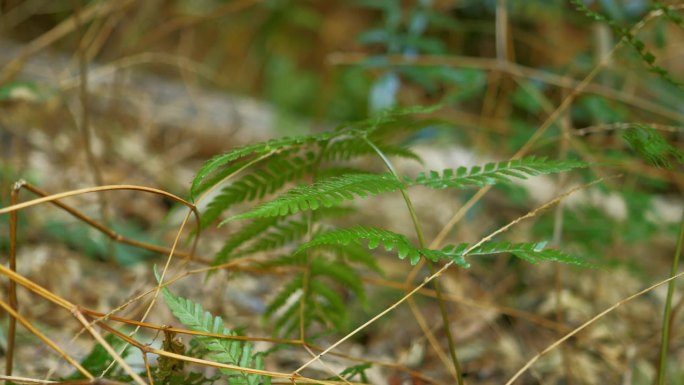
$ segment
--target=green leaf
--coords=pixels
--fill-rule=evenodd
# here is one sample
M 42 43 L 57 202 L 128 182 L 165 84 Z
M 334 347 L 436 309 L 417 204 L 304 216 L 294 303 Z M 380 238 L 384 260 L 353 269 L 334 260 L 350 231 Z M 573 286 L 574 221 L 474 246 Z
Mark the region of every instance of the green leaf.
M 471 246 L 468 242 L 455 245 L 449 245 L 439 250 L 426 249 L 414 247 L 405 236 L 382 229 L 360 226 L 356 226 L 351 228 L 339 229 L 320 234 L 315 237 L 310 241 L 300 246 L 297 252 L 301 252 L 313 247 L 335 245 L 347 245 L 351 243 L 361 244 L 366 240 L 369 249 L 373 249 L 382 244 L 386 251 L 394 251 L 401 260 L 408 256 L 411 264 L 415 265 L 422 255 L 432 261 L 449 260 L 462 267 L 470 267 L 463 257 L 469 256 L 505 253 L 511 253 L 530 262 L 536 262 L 547 260 L 583 266 L 591 266 L 582 260 L 551 249 L 545 249 L 546 242 L 534 243 L 486 242 L 466 253 Z
M 574 160 L 548 160 L 544 158 L 528 157 L 521 159 L 487 164 L 483 167 L 476 166 L 469 169 L 462 167 L 455 170 L 451 169 L 444 170 L 441 174 L 435 171 L 427 173 L 420 173 L 415 180 L 416 184 L 436 189 L 451 188 L 461 188 L 474 186 L 478 187 L 500 183 L 509 183 L 512 178 L 525 179 L 529 176 L 562 172 L 588 166 L 585 162 Z
M 114 361 L 111 355 L 106 351 L 102 345 L 97 344 L 80 363 L 89 373 L 103 373 Z M 122 347 L 127 346 L 121 354 L 121 358 L 126 358 L 130 352 L 130 345 L 126 345 L 124 341 L 112 334 L 108 334 L 104 339 L 117 351 Z M 80 371 L 75 371 L 74 373 L 63 379 L 70 380 L 84 379 L 86 378 Z
M 354 174 L 322 180 L 311 185 L 298 186 L 288 191 L 274 200 L 265 203 L 245 213 L 228 218 L 224 222 L 241 219 L 258 218 L 288 215 L 307 210 L 316 210 L 322 207 L 331 207 L 339 204 L 346 200 L 352 200 L 356 197 L 365 197 L 371 195 L 377 195 L 381 193 L 399 190 L 404 184 L 389 173 L 383 174 Z
M 222 264 L 230 260 L 233 255 L 233 252 L 244 243 L 256 237 L 261 234 L 270 227 L 276 224 L 281 218 L 261 218 L 243 227 L 236 233 L 231 235 L 224 245 L 214 257 L 213 265 L 218 265 Z
M 361 156 L 368 155 L 376 155 L 375 151 L 371 148 L 365 140 L 356 138 L 352 138 L 345 140 L 338 140 L 330 144 L 326 149 L 323 155 L 323 160 L 332 161 L 347 160 Z M 410 159 L 421 162 L 421 158 L 415 153 L 409 149 L 398 146 L 385 144 L 377 146 L 383 153 L 390 156 L 395 156 Z
M 164 300 L 171 311 L 178 320 L 189 329 L 205 333 L 233 336 L 238 334 L 224 327 L 221 317 L 212 315 L 209 311 L 204 311 L 201 305 L 188 299 L 173 295 L 168 288 L 161 288 Z M 250 342 L 209 337 L 196 337 L 212 354 L 212 358 L 218 362 L 249 368 L 263 369 L 263 360 L 256 359 L 260 353 L 251 354 L 252 347 Z M 221 369 L 222 373 L 232 379 L 231 383 L 262 384 L 270 384 L 270 377 L 245 373 L 235 370 Z
M 345 264 L 330 261 L 320 258 L 315 258 L 311 264 L 311 273 L 313 277 L 319 277 L 324 276 L 329 278 L 338 283 L 342 286 L 352 291 L 362 302 L 366 301 L 365 291 L 361 280 L 356 272 Z
M 208 186 L 202 184 L 203 180 L 227 166 L 233 161 L 252 155 L 257 155 L 274 154 L 282 150 L 301 147 L 301 145 L 327 141 L 332 138 L 335 134 L 331 133 L 320 133 L 322 134 L 292 137 L 287 137 L 246 145 L 220 155 L 218 155 L 205 162 L 198 172 L 193 180 L 191 188 L 191 196 L 193 199 L 197 197 L 201 186 L 206 189 Z M 215 181 L 216 184 L 220 179 Z
M 49 93 L 41 89 L 37 84 L 37 83 L 25 81 L 17 81 L 15 82 L 9 82 L 0 86 L 0 101 L 17 101 L 40 102 L 46 100 L 49 95 Z
M 472 245 L 465 243 L 457 245 L 450 245 L 445 247 L 440 251 L 442 255 L 425 253 L 435 260 L 446 257 L 451 260 L 468 256 L 487 255 L 503 253 L 510 253 L 517 257 L 532 263 L 537 263 L 543 261 L 553 261 L 585 267 L 592 267 L 594 266 L 582 259 L 565 254 L 560 251 L 552 249 L 546 249 L 546 242 L 528 243 L 492 242 L 486 242 L 465 253 Z
M 643 124 L 635 124 L 623 134 L 623 137 L 637 153 L 641 157 L 651 164 L 656 167 L 670 169 L 672 168 L 671 158 L 680 164 L 684 164 L 684 152 L 668 143 L 663 136 L 650 126 Z
M 288 221 L 284 223 L 279 223 L 272 226 L 269 230 L 256 240 L 245 250 L 238 253 L 237 256 L 244 256 L 267 250 L 272 250 L 286 245 L 301 238 L 307 233 L 308 227 L 307 222 L 298 220 L 296 221 Z
M 400 259 L 404 259 L 408 256 L 412 266 L 416 264 L 420 258 L 420 249 L 414 247 L 408 239 L 403 235 L 382 229 L 362 226 L 355 226 L 351 228 L 333 230 L 317 235 L 310 241 L 301 245 L 295 253 L 298 253 L 310 248 L 325 245 L 340 245 L 345 246 L 354 243 L 363 245 L 363 241 L 367 241 L 367 247 L 370 249 L 376 249 L 381 243 L 387 252 L 394 251 Z
M 235 204 L 262 198 L 267 194 L 271 194 L 275 192 L 288 182 L 299 179 L 306 173 L 311 171 L 314 161 L 314 153 L 307 153 L 305 157 L 273 156 L 266 167 L 257 170 L 241 178 L 222 189 L 220 194 L 214 197 L 202 214 L 201 221 L 202 228 L 206 227 L 215 220 L 226 210 Z

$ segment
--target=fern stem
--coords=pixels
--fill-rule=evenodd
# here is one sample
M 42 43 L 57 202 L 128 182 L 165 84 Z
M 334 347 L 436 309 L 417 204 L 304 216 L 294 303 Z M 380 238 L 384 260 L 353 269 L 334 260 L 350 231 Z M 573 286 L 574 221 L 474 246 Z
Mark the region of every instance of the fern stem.
M 661 335 L 661 346 L 659 360 L 659 365 L 657 381 L 658 385 L 665 385 L 667 365 L 670 334 L 670 329 L 672 321 L 672 316 L 671 312 L 672 304 L 672 300 L 675 288 L 675 281 L 671 280 L 668 284 L 668 289 L 663 318 L 663 323 Z M 670 277 L 675 276 L 677 273 L 679 266 L 679 260 L 682 250 L 684 242 L 684 212 L 683 210 L 680 225 L 680 229 L 676 248 L 670 273 Z
M 434 282 L 435 291 L 441 314 L 448 343 L 450 354 L 455 372 L 458 385 L 464 385 L 460 363 L 456 351 L 454 340 L 450 328 L 450 324 L 446 308 L 438 278 Z M 401 186 L 400 191 L 405 202 L 413 223 L 419 243 L 421 248 L 426 248 L 426 242 L 414 207 L 405 187 Z M 363 137 L 369 146 L 376 152 L 393 176 L 399 180 L 399 176 L 396 171 L 391 162 L 381 150 L 371 141 L 367 137 Z M 432 277 L 436 274 L 434 266 L 431 261 L 426 261 Z

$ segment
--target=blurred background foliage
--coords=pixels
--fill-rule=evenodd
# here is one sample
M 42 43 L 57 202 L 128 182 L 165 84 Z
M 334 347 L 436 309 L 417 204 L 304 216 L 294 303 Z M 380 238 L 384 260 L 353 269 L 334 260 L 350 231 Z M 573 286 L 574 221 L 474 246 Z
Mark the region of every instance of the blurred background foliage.
M 201 66 L 202 74 L 153 61 L 137 66 L 137 70 L 175 79 L 179 78 L 214 91 L 266 101 L 275 108 L 277 136 L 327 129 L 343 122 L 365 119 L 383 108 L 443 103 L 439 116 L 453 125 L 429 127 L 409 139 L 410 144 L 429 144 L 448 153 L 455 146 L 495 160 L 509 159 L 615 46 L 619 46 L 584 91 L 577 95 L 569 109 L 541 137 L 531 152 L 542 156 L 583 158 L 598 165 L 582 176 L 586 181 L 618 173 L 624 177 L 607 181 L 595 195 L 583 203 L 563 209 L 562 248 L 592 258 L 601 266 L 626 266 L 642 280 L 664 275 L 672 253 L 684 182 L 678 157 L 669 168 L 653 165 L 638 156 L 639 150 L 622 137 L 638 123 L 654 127 L 666 142 L 681 148 L 684 119 L 684 91 L 671 80 L 684 82 L 684 30 L 676 12 L 648 19 L 649 12 L 678 2 L 642 0 L 590 0 L 582 3 L 611 23 L 578 11 L 570 1 L 544 0 L 145 0 L 118 7 L 109 18 L 97 18 L 85 23 L 89 62 L 108 63 L 145 53 L 171 54 Z M 75 5 L 83 11 L 98 4 L 111 5 L 115 0 L 1 0 L 0 5 L 0 38 L 28 44 L 75 15 Z M 488 218 L 481 231 L 495 229 L 531 208 L 531 189 L 504 185 L 470 213 L 468 219 L 481 216 Z M 35 104 L 43 103 L 60 90 L 36 80 L 15 78 L 0 84 L 0 108 L 9 109 L 28 93 Z M 105 240 L 77 244 L 83 230 L 46 223 L 46 233 L 97 258 L 105 253 Z M 556 225 L 553 215 L 544 215 L 530 229 L 535 238 L 548 238 Z M 51 45 L 51 49 L 73 55 L 80 36 L 71 32 Z M 647 19 L 635 34 L 636 43 L 622 45 L 614 27 L 630 28 Z M 6 186 L 27 170 L 14 170 L 9 162 L 0 166 L 1 185 Z M 154 220 L 147 224 L 127 229 L 139 239 Z M 672 80 L 654 73 L 652 63 L 668 71 Z M 8 206 L 7 188 L 0 191 L 0 205 Z M 4 156 L 18 150 L 5 147 L 9 141 L 0 144 Z M 6 233 L 7 217 L 0 217 L 0 232 Z M 148 256 L 126 250 L 125 254 L 142 259 Z M 199 151 L 194 161 L 203 161 L 207 155 Z M 457 197 L 464 203 L 471 195 Z

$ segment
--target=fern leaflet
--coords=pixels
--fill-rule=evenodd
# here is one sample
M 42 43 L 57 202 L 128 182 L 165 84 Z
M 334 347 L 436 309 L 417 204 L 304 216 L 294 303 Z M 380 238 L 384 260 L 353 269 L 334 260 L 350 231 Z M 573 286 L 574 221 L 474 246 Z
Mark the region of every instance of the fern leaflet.
M 529 157 L 522 159 L 493 163 L 489 163 L 482 167 L 476 166 L 469 170 L 465 167 L 461 167 L 455 170 L 446 168 L 441 174 L 435 171 L 427 173 L 420 173 L 415 180 L 416 184 L 436 189 L 451 188 L 461 188 L 469 186 L 482 186 L 509 182 L 511 177 L 525 179 L 530 176 L 568 171 L 575 168 L 586 167 L 586 163 L 575 160 L 548 160 L 544 158 Z
M 287 137 L 246 145 L 223 154 L 218 155 L 205 162 L 196 175 L 192 183 L 191 190 L 191 196 L 194 200 L 200 190 L 200 186 L 207 186 L 202 184 L 203 180 L 232 162 L 238 159 L 252 155 L 262 155 L 276 152 L 290 148 L 295 148 L 306 144 L 318 142 L 324 142 L 337 135 L 334 133 L 320 133 L 322 134 L 292 137 Z
M 323 160 L 331 161 L 348 160 L 359 156 L 368 155 L 375 155 L 375 151 L 369 146 L 365 140 L 356 138 L 342 140 L 338 140 L 330 144 L 326 149 L 323 155 Z M 407 148 L 385 144 L 378 146 L 386 155 L 401 157 L 421 162 L 421 158 L 414 152 Z
M 244 251 L 241 251 L 236 255 L 241 256 L 252 254 L 257 252 L 275 249 L 286 245 L 300 238 L 305 235 L 308 229 L 307 223 L 303 221 L 290 221 L 272 226 L 271 230 L 260 238 L 256 240 Z
M 655 55 L 646 49 L 646 44 L 635 36 L 629 28 L 621 26 L 614 20 L 598 12 L 591 10 L 584 4 L 583 0 L 571 0 L 577 10 L 583 13 L 588 17 L 596 21 L 605 23 L 628 44 L 634 48 L 637 53 L 649 68 L 650 71 L 658 75 L 664 80 L 677 87 L 683 88 L 684 84 L 672 77 L 668 71 L 662 67 L 655 64 L 656 59 Z M 672 11 L 663 12 L 668 19 L 680 25 L 681 21 L 677 21 L 671 17 Z M 668 7 L 660 6 L 655 9 L 668 9 Z
M 631 128 L 624 133 L 623 137 L 640 156 L 654 166 L 661 168 L 672 169 L 671 157 L 678 163 L 684 164 L 684 152 L 668 143 L 663 136 L 650 126 L 642 124 L 634 124 Z
M 535 263 L 546 260 L 588 267 L 590 265 L 580 259 L 564 254 L 557 250 L 545 249 L 546 242 L 532 243 L 486 242 L 468 251 L 472 244 L 465 243 L 446 246 L 440 250 L 436 250 L 414 247 L 406 236 L 382 229 L 359 226 L 355 226 L 351 228 L 339 229 L 320 234 L 298 248 L 297 253 L 313 247 L 335 245 L 348 245 L 352 243 L 361 244 L 366 240 L 368 249 L 374 249 L 383 244 L 385 251 L 395 251 L 400 260 L 409 257 L 411 264 L 415 265 L 422 256 L 433 261 L 448 260 L 462 267 L 470 267 L 463 257 L 469 256 L 505 253 L 510 253 L 529 262 Z
M 304 290 L 304 274 L 300 273 L 288 283 L 284 287 L 268 305 L 264 314 L 264 319 L 272 318 L 277 312 L 279 313 L 274 324 L 274 334 L 285 336 L 289 335 L 296 330 L 300 322 L 301 301 L 304 301 L 305 317 L 303 322 L 306 329 L 313 322 L 324 324 L 328 323 L 338 330 L 343 328 L 347 321 L 348 317 L 344 299 L 329 283 L 334 283 L 351 291 L 366 306 L 367 301 L 363 285 L 357 273 L 346 265 L 336 261 L 329 261 L 322 258 L 315 258 L 311 262 L 308 290 Z M 301 265 L 305 260 L 294 259 L 290 258 L 290 262 Z
M 224 263 L 231 259 L 235 250 L 243 244 L 253 238 L 259 235 L 270 227 L 276 224 L 281 218 L 263 218 L 254 221 L 248 225 L 241 228 L 237 233 L 233 234 L 214 257 L 213 265 L 219 265 Z
M 353 174 L 330 178 L 317 182 L 312 185 L 306 185 L 295 187 L 284 194 L 249 211 L 239 215 L 228 218 L 221 223 L 233 220 L 287 215 L 306 210 L 315 210 L 321 207 L 332 207 L 346 200 L 352 200 L 357 196 L 363 197 L 398 190 L 405 184 L 389 174 L 384 174 Z
M 311 169 L 314 159 L 314 153 L 308 153 L 303 157 L 291 157 L 277 156 L 272 159 L 267 166 L 243 177 L 222 189 L 221 193 L 213 198 L 202 215 L 201 222 L 202 228 L 206 227 L 222 214 L 226 210 L 235 204 L 262 198 L 267 194 L 274 193 L 286 183 L 300 178 Z
M 487 255 L 505 253 L 509 253 L 519 258 L 532 263 L 538 263 L 542 261 L 552 261 L 586 267 L 592 267 L 592 265 L 579 258 L 565 254 L 558 250 L 546 248 L 546 242 L 528 243 L 512 243 L 504 241 L 505 242 L 486 242 L 474 248 L 466 253 L 472 246 L 471 244 L 463 243 L 456 245 L 449 245 L 440 250 L 439 253 L 432 254 L 433 249 L 423 254 L 434 261 L 447 257 L 447 259 L 461 258 L 468 256 Z
M 586 162 L 574 160 L 548 160 L 544 158 L 527 157 L 523 159 L 487 164 L 483 167 L 477 166 L 470 169 L 462 167 L 455 170 L 447 169 L 441 174 L 435 171 L 419 174 L 414 181 L 406 177 L 399 180 L 389 173 L 377 174 L 350 174 L 324 179 L 311 185 L 304 185 L 293 188 L 275 199 L 244 213 L 226 219 L 222 223 L 233 220 L 287 215 L 306 210 L 316 210 L 321 207 L 331 207 L 347 200 L 353 200 L 357 196 L 362 197 L 395 191 L 407 186 L 420 185 L 437 189 L 450 188 L 461 188 L 469 186 L 481 186 L 509 182 L 512 177 L 524 179 L 530 176 L 568 171 L 575 168 L 586 167 Z
M 365 291 L 362 283 L 357 273 L 347 265 L 335 262 L 328 261 L 322 258 L 315 258 L 311 264 L 311 273 L 312 277 L 328 277 L 333 281 L 350 290 L 365 304 L 366 298 Z
M 199 332 L 232 336 L 238 335 L 234 332 L 224 327 L 222 318 L 218 316 L 214 317 L 210 312 L 204 310 L 199 304 L 187 299 L 173 295 L 168 288 L 162 288 L 163 298 L 171 311 L 181 323 L 190 329 Z M 212 358 L 218 362 L 247 368 L 264 369 L 263 354 L 259 353 L 252 354 L 252 344 L 248 342 L 208 337 L 197 337 L 212 354 Z M 243 373 L 237 370 L 220 369 L 228 377 L 231 384 L 248 385 L 270 384 L 270 377 L 254 374 Z
M 386 251 L 391 251 L 396 250 L 398 257 L 403 260 L 408 256 L 412 264 L 416 264 L 420 258 L 420 250 L 412 245 L 410 241 L 403 235 L 391 232 L 387 230 L 362 226 L 355 226 L 351 228 L 339 229 L 319 234 L 310 241 L 304 244 L 300 245 L 296 252 L 301 252 L 309 248 L 324 245 L 348 245 L 352 243 L 361 244 L 363 240 L 367 241 L 368 248 L 372 250 L 382 244 Z

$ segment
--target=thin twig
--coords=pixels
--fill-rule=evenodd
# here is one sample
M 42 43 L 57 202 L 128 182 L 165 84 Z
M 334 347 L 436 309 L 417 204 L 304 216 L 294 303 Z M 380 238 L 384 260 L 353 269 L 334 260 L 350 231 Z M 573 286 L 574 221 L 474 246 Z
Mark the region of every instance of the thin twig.
M 70 364 L 76 368 L 81 374 L 91 380 L 95 378 L 88 370 L 84 368 L 75 360 L 65 352 L 55 343 L 23 317 L 19 314 L 8 304 L 1 300 L 0 301 L 0 305 L 11 317 L 11 319 L 17 320 L 30 332 L 55 351 Z M 7 374 L 7 376 L 11 376 L 11 374 Z
M 673 280 L 668 283 L 668 288 L 665 305 L 663 317 L 661 336 L 659 360 L 658 366 L 657 381 L 658 385 L 664 385 L 666 380 L 667 374 L 668 355 L 670 339 L 670 332 L 672 321 L 672 303 L 675 287 L 675 281 Z M 670 276 L 675 275 L 679 269 L 679 263 L 684 243 L 684 210 L 680 224 L 680 229 L 678 237 L 677 244 L 671 267 Z
M 16 258 L 17 226 L 18 218 L 17 212 L 11 212 L 9 220 L 9 268 L 15 272 L 17 271 Z M 6 368 L 5 372 L 7 376 L 12 376 L 16 333 L 16 319 L 13 317 L 9 317 L 6 358 Z M 11 310 L 18 311 L 18 303 L 16 291 L 16 282 L 10 280 L 8 284 L 8 300 Z M 18 193 L 22 186 L 22 182 L 17 182 L 12 187 L 10 195 L 10 204 L 15 205 L 18 200 Z
M 669 278 L 661 281 L 620 301 L 606 309 L 550 345 L 532 358 L 507 381 L 505 385 L 511 385 L 527 370 L 542 357 L 569 339 L 589 326 L 624 304 L 631 301 L 636 298 L 653 290 L 658 287 L 684 276 L 684 272 L 682 272 Z

